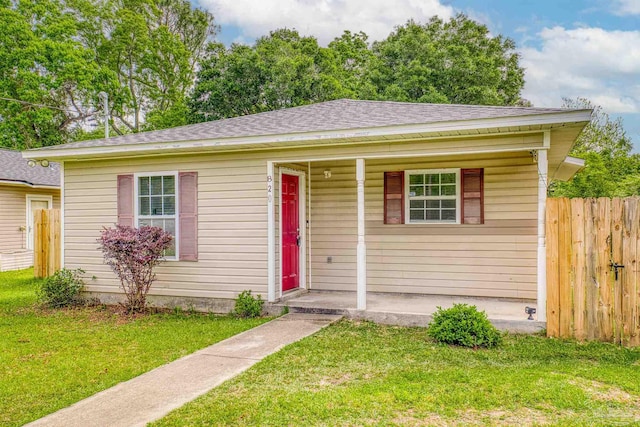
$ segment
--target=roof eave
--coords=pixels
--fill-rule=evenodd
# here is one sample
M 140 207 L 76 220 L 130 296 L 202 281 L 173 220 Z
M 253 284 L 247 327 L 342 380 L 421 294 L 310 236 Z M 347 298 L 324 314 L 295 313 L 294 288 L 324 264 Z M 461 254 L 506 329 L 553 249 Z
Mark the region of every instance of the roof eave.
M 35 189 L 60 189 L 60 185 L 39 184 L 35 184 L 30 182 L 24 181 L 12 180 L 0 179 L 0 185 L 23 186 Z
M 316 141 L 336 140 L 344 143 L 355 142 L 363 138 L 379 138 L 384 141 L 391 137 L 398 139 L 412 138 L 416 135 L 456 131 L 478 131 L 477 136 L 497 134 L 496 129 L 523 126 L 548 126 L 567 123 L 588 123 L 591 118 L 591 110 L 574 110 L 564 112 L 459 121 L 453 121 L 419 124 L 312 132 L 198 140 L 157 142 L 70 148 L 63 147 L 34 149 L 22 152 L 23 158 L 36 160 L 45 159 L 59 159 L 128 156 L 176 152 L 177 151 L 221 151 L 248 148 L 252 146 L 291 147 Z
M 585 160 L 571 156 L 567 156 L 564 160 L 559 166 L 553 178 L 560 181 L 568 181 L 572 179 L 575 175 L 585 167 Z

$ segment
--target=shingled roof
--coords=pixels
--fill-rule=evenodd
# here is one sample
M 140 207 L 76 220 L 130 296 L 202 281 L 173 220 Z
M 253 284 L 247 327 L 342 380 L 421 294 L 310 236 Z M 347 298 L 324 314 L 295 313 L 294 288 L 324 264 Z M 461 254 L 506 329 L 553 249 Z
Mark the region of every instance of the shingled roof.
M 145 132 L 103 139 L 75 142 L 57 146 L 46 147 L 39 150 L 55 150 L 77 148 L 123 146 L 150 143 L 180 142 L 245 137 L 291 134 L 328 131 L 367 129 L 382 127 L 457 121 L 463 121 L 498 118 L 563 113 L 571 110 L 551 108 L 511 107 L 414 103 L 341 99 L 332 101 L 201 123 L 156 131 Z
M 22 184 L 32 186 L 39 186 L 60 187 L 60 167 L 58 163 L 52 162 L 46 168 L 39 165 L 30 168 L 27 163 L 27 159 L 23 158 L 21 152 L 17 151 L 0 148 L 0 181 L 9 181 L 18 184 Z

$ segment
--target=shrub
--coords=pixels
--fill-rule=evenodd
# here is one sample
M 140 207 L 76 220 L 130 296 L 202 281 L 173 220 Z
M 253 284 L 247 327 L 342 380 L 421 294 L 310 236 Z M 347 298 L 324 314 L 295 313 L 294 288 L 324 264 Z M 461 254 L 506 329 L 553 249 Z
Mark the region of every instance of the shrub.
M 98 242 L 103 253 L 105 263 L 110 266 L 119 279 L 126 298 L 124 306 L 128 312 L 143 312 L 146 308 L 146 296 L 156 276 L 152 269 L 164 259 L 164 252 L 170 247 L 173 237 L 159 227 L 143 226 L 138 229 L 126 226 L 117 225 L 116 228 L 105 228 L 102 232 Z
M 502 337 L 500 333 L 489 321 L 485 312 L 478 311 L 476 307 L 465 304 L 454 304 L 453 308 L 445 309 L 439 307 L 433 317 L 432 321 L 429 325 L 427 331 L 428 336 L 438 342 L 455 345 L 475 348 L 482 347 L 494 347 L 501 343 Z
M 83 270 L 79 269 L 73 270 L 63 269 L 58 271 L 53 275 L 44 280 L 37 291 L 38 299 L 44 304 L 52 308 L 58 308 L 76 305 L 82 301 L 80 294 L 84 286 L 84 282 L 82 278 Z
M 239 317 L 244 318 L 251 318 L 258 317 L 262 314 L 262 310 L 264 302 L 260 295 L 253 296 L 250 290 L 246 290 L 239 294 L 235 301 L 235 306 L 233 312 L 233 314 Z

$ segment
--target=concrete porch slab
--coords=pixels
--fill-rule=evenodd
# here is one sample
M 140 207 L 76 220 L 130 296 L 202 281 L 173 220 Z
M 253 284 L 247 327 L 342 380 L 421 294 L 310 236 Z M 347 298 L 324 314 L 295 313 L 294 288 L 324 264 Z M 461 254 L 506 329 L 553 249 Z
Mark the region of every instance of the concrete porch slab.
M 343 291 L 311 291 L 275 304 L 276 308 L 287 306 L 291 312 L 333 314 L 338 314 L 355 319 L 369 320 L 378 323 L 408 326 L 427 326 L 438 307 L 447 308 L 457 303 L 463 303 L 476 306 L 480 310 L 486 312 L 489 319 L 498 329 L 511 332 L 526 333 L 538 332 L 546 327 L 546 323 L 535 320 L 526 320 L 525 307 L 536 307 L 536 302 L 529 300 L 509 300 L 494 298 L 486 298 L 390 293 L 367 293 L 367 310 L 363 311 L 356 310 L 356 293 Z

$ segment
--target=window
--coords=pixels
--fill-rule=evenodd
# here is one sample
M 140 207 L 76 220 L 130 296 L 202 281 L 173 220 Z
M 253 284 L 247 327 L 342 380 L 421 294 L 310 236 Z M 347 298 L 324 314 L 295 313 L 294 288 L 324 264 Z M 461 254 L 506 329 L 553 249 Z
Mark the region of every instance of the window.
M 406 210 L 409 214 L 405 217 L 407 223 L 451 223 L 455 224 L 460 222 L 460 169 L 447 169 L 445 170 L 423 170 L 405 171 L 405 178 Z
M 164 173 L 145 175 L 140 174 L 136 176 L 136 224 L 138 227 L 143 226 L 152 226 L 159 227 L 174 236 L 172 247 L 168 249 L 165 255 L 167 259 L 177 259 L 177 217 L 177 173 Z
M 423 170 L 403 171 L 384 171 L 384 224 L 438 224 L 445 223 L 477 225 L 484 224 L 484 168 L 468 169 Z

